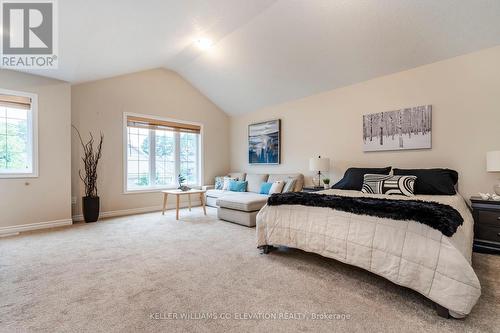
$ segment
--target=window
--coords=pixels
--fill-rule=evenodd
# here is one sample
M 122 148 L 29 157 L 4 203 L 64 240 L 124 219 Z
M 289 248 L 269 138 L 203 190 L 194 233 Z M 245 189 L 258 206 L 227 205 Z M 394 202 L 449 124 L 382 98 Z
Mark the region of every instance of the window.
M 180 174 L 186 178 L 187 186 L 201 186 L 201 169 L 200 165 L 201 159 L 200 143 L 201 139 L 201 126 L 145 116 L 125 115 L 126 131 L 125 191 L 153 190 L 178 187 L 178 175 Z
M 12 178 L 37 177 L 37 137 L 36 114 L 36 95 L 10 91 L 0 90 L 0 178 Z

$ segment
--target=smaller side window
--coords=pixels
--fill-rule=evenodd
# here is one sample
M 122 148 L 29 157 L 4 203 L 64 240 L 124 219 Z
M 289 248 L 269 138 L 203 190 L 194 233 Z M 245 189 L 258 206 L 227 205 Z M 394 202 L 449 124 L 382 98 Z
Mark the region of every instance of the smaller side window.
M 37 99 L 36 95 L 20 92 L 9 91 L 0 89 L 0 178 L 12 178 L 37 177 L 37 148 L 36 103 Z

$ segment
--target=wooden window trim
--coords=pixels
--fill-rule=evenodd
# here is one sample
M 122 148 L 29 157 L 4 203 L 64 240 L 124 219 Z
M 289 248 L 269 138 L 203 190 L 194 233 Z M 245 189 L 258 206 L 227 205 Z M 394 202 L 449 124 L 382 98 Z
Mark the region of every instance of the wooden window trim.
M 197 125 L 188 124 L 180 123 L 169 121 L 133 116 L 127 116 L 127 127 L 148 128 L 153 128 L 169 130 L 181 132 L 200 133 L 201 131 L 201 127 Z
M 19 96 L 3 94 L 0 94 L 0 106 L 16 108 L 25 109 L 29 110 L 30 109 L 31 109 L 32 100 L 30 97 L 24 96 Z

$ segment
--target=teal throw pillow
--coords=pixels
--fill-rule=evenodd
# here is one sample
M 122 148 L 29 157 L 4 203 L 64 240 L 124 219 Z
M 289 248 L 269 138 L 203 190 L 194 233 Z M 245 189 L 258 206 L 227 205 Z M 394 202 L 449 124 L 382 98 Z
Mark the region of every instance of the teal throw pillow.
M 247 182 L 246 181 L 242 181 L 230 180 L 229 185 L 229 189 L 230 191 L 239 192 L 246 192 L 247 184 Z
M 269 192 L 271 188 L 273 183 L 271 182 L 265 182 L 261 184 L 260 191 L 259 193 L 262 194 L 269 194 Z

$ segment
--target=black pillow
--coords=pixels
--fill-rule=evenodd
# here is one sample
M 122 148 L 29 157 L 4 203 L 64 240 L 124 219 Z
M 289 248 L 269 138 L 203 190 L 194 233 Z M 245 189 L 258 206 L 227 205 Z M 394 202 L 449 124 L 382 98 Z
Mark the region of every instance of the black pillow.
M 363 184 L 365 174 L 378 174 L 387 175 L 391 172 L 391 167 L 387 167 L 385 168 L 351 168 L 347 169 L 342 179 L 331 187 L 333 189 L 350 190 L 354 190 L 361 191 Z
M 415 183 L 414 194 L 439 195 L 456 195 L 455 185 L 458 183 L 458 174 L 455 170 L 447 169 L 438 169 L 394 169 L 394 175 L 412 175 L 417 177 Z

